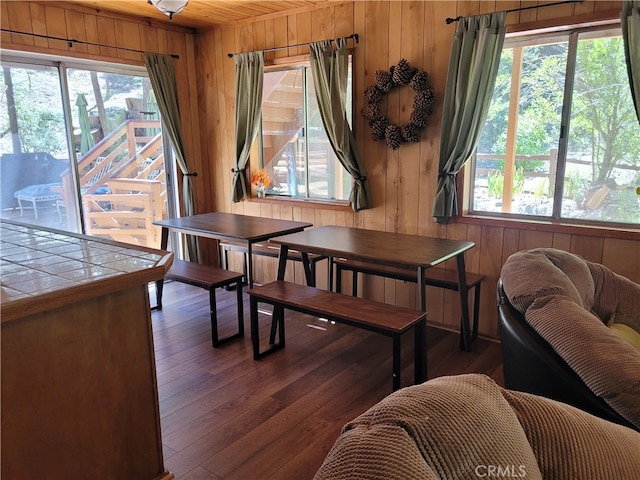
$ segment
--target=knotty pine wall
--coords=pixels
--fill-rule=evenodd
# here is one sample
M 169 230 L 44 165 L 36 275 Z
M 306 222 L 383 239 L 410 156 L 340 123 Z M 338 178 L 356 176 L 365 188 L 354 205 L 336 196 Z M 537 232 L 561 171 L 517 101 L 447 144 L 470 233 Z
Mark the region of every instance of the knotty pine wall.
M 534 227 L 518 222 L 458 220 L 446 225 L 434 224 L 430 213 L 436 185 L 441 112 L 439 102 L 419 144 L 404 145 L 395 152 L 370 139 L 370 130 L 359 113 L 364 105 L 363 90 L 372 83 L 375 70 L 387 69 L 403 58 L 429 74 L 438 100 L 443 98 L 452 36 L 456 24 L 446 25 L 443 19 L 537 4 L 533 1 L 365 1 L 347 2 L 314 9 L 305 8 L 288 15 L 268 16 L 216 30 L 194 32 L 174 26 L 57 2 L 0 2 L 0 22 L 3 28 L 178 55 L 176 70 L 187 157 L 199 175 L 195 180 L 197 212 L 226 211 L 258 216 L 309 221 L 316 226 L 332 224 L 473 241 L 477 246 L 466 255 L 467 270 L 487 275 L 482 289 L 480 334 L 498 338 L 495 289 L 501 266 L 509 255 L 519 250 L 537 247 L 555 247 L 574 252 L 640 282 L 640 233 L 539 225 Z M 371 186 L 374 208 L 354 214 L 350 209 L 253 200 L 232 204 L 230 190 L 234 151 L 234 64 L 227 54 L 349 35 L 355 32 L 361 36 L 354 55 L 354 131 Z M 573 4 L 508 14 L 507 20 L 511 29 L 617 16 L 620 1 L 586 1 Z M 2 34 L 0 44 L 4 48 L 143 65 L 140 54 L 103 48 L 74 46 L 70 49 L 66 43 Z M 457 330 L 459 314 L 456 293 L 428 288 L 429 323 Z M 415 305 L 415 285 L 375 278 L 365 281 L 365 293 L 372 298 L 405 305 Z M 400 89 L 387 95 L 388 116 L 397 123 L 406 122 L 411 111 L 412 96 L 408 89 Z M 257 277 L 267 280 L 275 277 L 275 261 L 259 258 L 256 263 Z M 307 53 L 305 49 L 292 48 L 268 54 L 267 59 Z M 205 261 L 214 262 L 215 254 L 206 243 Z M 288 278 L 302 282 L 302 272 L 297 268 Z M 456 268 L 450 261 L 443 268 Z M 321 280 L 327 272 L 319 271 Z
M 640 236 L 637 232 L 618 239 L 609 231 L 530 228 L 518 223 L 453 222 L 445 226 L 433 223 L 431 212 L 437 177 L 441 110 L 439 104 L 419 144 L 406 144 L 394 151 L 370 139 L 370 129 L 359 113 L 364 105 L 364 89 L 372 83 L 375 70 L 387 69 L 403 58 L 429 74 L 439 102 L 443 98 L 452 37 L 456 27 L 445 23 L 446 18 L 515 8 L 536 3 L 513 1 L 354 1 L 289 15 L 257 20 L 198 34 L 196 45 L 200 75 L 201 118 L 207 135 L 203 139 L 203 155 L 211 159 L 209 176 L 212 188 L 206 190 L 205 204 L 216 210 L 268 217 L 310 221 L 316 226 L 331 224 L 473 241 L 477 245 L 466 256 L 467 270 L 487 275 L 482 290 L 480 333 L 486 336 L 498 338 L 495 289 L 501 266 L 509 255 L 519 250 L 537 247 L 557 247 L 582 255 L 589 260 L 603 263 L 638 282 L 640 278 Z M 234 153 L 234 62 L 226 54 L 290 45 L 353 34 L 360 34 L 360 43 L 355 47 L 354 64 L 355 117 L 354 132 L 365 163 L 375 208 L 356 213 L 346 210 L 254 200 L 232 204 L 230 187 Z M 580 3 L 508 14 L 508 24 L 513 28 L 533 22 L 549 23 L 563 17 L 569 24 L 574 17 L 597 18 L 619 14 L 621 2 L 587 1 Z M 456 293 L 429 287 L 428 307 L 430 323 L 456 330 L 460 321 Z M 365 282 L 366 295 L 372 298 L 405 305 L 415 305 L 415 285 L 372 277 Z M 409 89 L 397 89 L 387 96 L 388 117 L 398 123 L 406 122 L 411 112 L 413 96 Z M 268 280 L 276 275 L 274 261 L 259 260 L 260 276 Z M 266 59 L 308 53 L 303 47 L 268 53 Z M 454 262 L 448 262 L 443 268 L 455 269 Z M 299 269 L 294 280 L 303 281 Z

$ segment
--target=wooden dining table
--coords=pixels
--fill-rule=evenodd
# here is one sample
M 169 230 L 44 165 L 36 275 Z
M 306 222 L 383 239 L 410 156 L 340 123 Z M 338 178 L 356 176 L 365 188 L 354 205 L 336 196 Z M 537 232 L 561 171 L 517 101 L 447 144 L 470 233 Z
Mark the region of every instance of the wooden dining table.
M 461 346 L 468 352 L 471 348 L 471 336 L 469 323 L 468 291 L 466 278 L 464 253 L 475 246 L 473 242 L 363 229 L 339 226 L 322 226 L 300 232 L 272 238 L 269 241 L 280 246 L 280 250 L 277 279 L 283 281 L 286 267 L 288 249 L 295 249 L 305 255 L 315 253 L 327 256 L 329 260 L 329 268 L 332 273 L 333 258 L 342 258 L 382 265 L 415 268 L 420 306 L 422 311 L 427 311 L 425 270 L 455 257 L 457 268 L 462 324 Z M 311 285 L 311 272 L 307 261 L 303 261 L 307 283 Z
M 302 231 L 306 228 L 311 227 L 312 223 L 268 218 L 221 212 L 211 212 L 196 215 L 158 221 L 153 223 L 162 227 L 161 242 L 161 249 L 166 250 L 170 231 L 206 238 L 221 240 L 232 240 L 246 242 L 247 252 L 247 280 L 250 288 L 253 287 L 253 274 L 252 247 L 254 243 L 266 241 L 274 237 Z

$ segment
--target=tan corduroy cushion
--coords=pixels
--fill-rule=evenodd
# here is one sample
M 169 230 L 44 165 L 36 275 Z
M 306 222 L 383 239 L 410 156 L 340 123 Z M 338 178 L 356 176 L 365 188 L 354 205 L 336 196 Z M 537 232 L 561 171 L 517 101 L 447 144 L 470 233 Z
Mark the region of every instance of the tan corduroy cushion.
M 631 347 L 629 343 L 615 335 L 606 325 L 612 315 L 624 316 L 632 327 L 640 330 L 640 286 L 602 265 L 587 261 L 576 255 L 556 249 L 541 248 L 516 252 L 508 258 L 501 271 L 503 287 L 511 303 L 524 315 L 526 320 L 550 345 L 596 395 L 602 398 L 622 416 L 640 428 L 640 354 Z
M 594 479 L 621 480 L 640 479 L 640 434 L 628 428 L 598 418 L 568 405 L 526 393 L 503 390 L 503 394 L 516 413 L 535 453 L 540 470 L 545 480 L 575 480 Z
M 502 267 L 501 276 L 504 290 L 513 306 L 523 314 L 536 298 L 552 295 L 565 295 L 581 306 L 589 310 L 593 302 L 594 294 L 594 284 L 587 263 L 579 257 L 561 250 L 540 248 L 518 252 L 510 256 Z
M 406 388 L 392 394 L 346 425 L 315 476 L 315 480 L 336 479 L 377 479 L 381 480 L 511 478 L 558 480 L 598 479 L 617 480 L 640 478 L 640 433 L 600 419 L 567 405 L 537 396 L 505 390 L 484 375 L 468 374 L 433 379 L 421 385 Z
M 561 296 L 551 296 L 535 300 L 525 314 L 526 320 L 536 331 L 558 354 L 597 396 L 602 398 L 621 415 L 635 425 L 640 425 L 640 354 L 627 342 L 621 339 L 594 315 L 586 311 L 568 298 Z
M 331 452 L 316 475 L 316 479 L 341 478 L 379 478 L 383 477 L 351 476 L 352 470 L 363 472 L 360 464 L 365 456 L 362 452 L 376 450 L 379 454 L 366 457 L 367 468 L 373 471 L 394 472 L 393 464 L 398 474 L 384 477 L 390 479 L 430 478 L 410 474 L 397 464 L 408 462 L 390 449 L 387 455 L 379 446 L 392 443 L 400 437 L 397 430 L 401 429 L 417 446 L 417 453 L 424 466 L 420 471 L 434 472 L 438 479 L 458 478 L 478 479 L 478 472 L 485 473 L 488 466 L 517 467 L 523 466 L 529 479 L 541 478 L 533 452 L 515 414 L 502 396 L 500 387 L 487 376 L 471 374 L 436 378 L 424 384 L 403 389 L 390 395 L 344 427 L 343 433 L 335 448 L 340 452 Z
M 619 275 L 602 265 L 595 263 L 587 262 L 594 283 L 595 293 L 595 298 L 592 308 L 595 312 L 605 323 L 610 319 L 612 315 L 618 313 L 627 317 L 630 326 L 639 331 L 640 331 L 640 286 L 625 277 Z

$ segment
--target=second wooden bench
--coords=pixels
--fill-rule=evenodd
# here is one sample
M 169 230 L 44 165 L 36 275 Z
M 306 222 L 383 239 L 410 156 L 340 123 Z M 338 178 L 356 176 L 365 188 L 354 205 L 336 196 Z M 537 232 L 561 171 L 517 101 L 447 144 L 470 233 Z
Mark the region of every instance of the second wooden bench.
M 336 291 L 341 293 L 342 285 L 342 271 L 353 271 L 352 286 L 353 295 L 357 297 L 357 274 L 360 273 L 386 277 L 409 282 L 417 283 L 416 269 L 411 269 L 374 264 L 340 258 L 333 258 L 336 274 Z M 459 291 L 457 271 L 453 271 L 434 268 L 425 270 L 425 281 L 426 285 L 455 291 Z M 473 324 L 471 334 L 471 340 L 477 338 L 478 330 L 480 295 L 480 288 L 484 275 L 472 273 L 466 273 L 466 285 L 468 290 L 474 289 Z
M 242 252 L 243 256 L 243 271 L 246 276 L 247 264 L 247 245 L 243 242 L 236 242 L 229 240 L 222 240 L 219 242 L 220 254 L 220 265 L 224 268 L 228 267 L 228 251 Z M 263 256 L 274 258 L 278 258 L 279 254 L 279 246 L 271 245 L 267 243 L 254 243 L 252 246 L 252 252 L 254 255 Z M 308 255 L 313 282 L 316 278 L 316 264 L 320 261 L 328 257 L 319 254 L 309 253 Z M 295 250 L 288 250 L 288 260 L 302 262 L 302 257 L 301 253 Z
M 239 273 L 225 270 L 217 267 L 181 260 L 175 258 L 165 278 L 207 289 L 209 294 L 212 347 L 217 347 L 221 344 L 244 335 L 244 322 L 242 288 L 242 281 L 243 275 Z M 236 286 L 237 298 L 238 332 L 224 338 L 218 338 L 217 311 L 215 289 L 228 286 L 233 284 Z M 158 308 L 162 309 L 162 301 L 163 279 L 156 283 L 157 288 Z
M 392 338 L 393 348 L 393 389 L 397 390 L 400 386 L 401 358 L 401 335 L 412 328 L 415 330 L 415 384 L 421 383 L 426 380 L 426 346 L 424 341 L 426 325 L 426 313 L 378 302 L 284 281 L 275 281 L 249 290 L 250 302 L 251 333 L 254 359 L 258 360 L 268 354 L 285 346 L 284 321 L 284 308 L 383 334 Z M 260 352 L 258 316 L 258 302 L 263 302 L 274 306 L 274 318 L 278 323 L 279 335 L 278 342 L 271 345 L 267 350 Z

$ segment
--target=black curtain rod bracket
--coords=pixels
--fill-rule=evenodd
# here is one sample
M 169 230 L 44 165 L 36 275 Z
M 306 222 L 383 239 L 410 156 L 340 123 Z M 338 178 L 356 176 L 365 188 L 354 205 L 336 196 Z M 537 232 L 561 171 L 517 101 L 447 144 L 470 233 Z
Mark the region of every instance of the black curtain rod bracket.
M 534 5 L 523 7 L 506 10 L 503 12 L 508 13 L 515 12 L 532 9 L 541 8 L 560 5 L 574 3 L 579 3 L 584 0 L 567 0 L 565 1 L 561 1 L 553 3 L 538 5 Z M 455 18 L 449 18 L 451 17 L 445 19 L 445 23 L 448 24 L 459 21 L 463 17 L 459 16 Z
M 66 42 L 71 49 L 75 45 L 84 45 L 128 51 L 138 53 L 145 53 L 144 51 L 122 47 L 101 44 L 82 41 L 75 39 L 69 39 L 58 37 L 18 31 L 0 28 L 0 32 L 28 36 L 39 38 Z M 179 55 L 174 54 L 169 55 L 175 59 L 179 59 Z
M 261 50 L 264 52 L 268 52 L 286 49 L 291 48 L 302 47 L 307 46 L 315 42 L 306 42 L 298 44 L 271 48 Z M 356 44 L 359 43 L 359 34 L 355 33 L 354 34 L 341 38 L 348 39 L 354 39 Z M 237 54 L 229 53 L 226 55 L 230 58 L 233 58 Z

